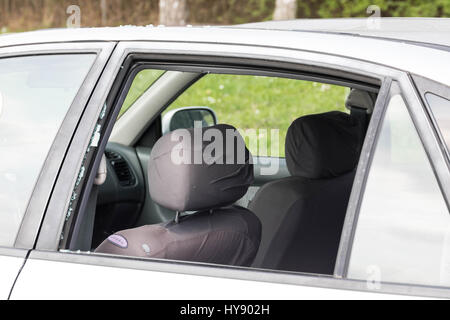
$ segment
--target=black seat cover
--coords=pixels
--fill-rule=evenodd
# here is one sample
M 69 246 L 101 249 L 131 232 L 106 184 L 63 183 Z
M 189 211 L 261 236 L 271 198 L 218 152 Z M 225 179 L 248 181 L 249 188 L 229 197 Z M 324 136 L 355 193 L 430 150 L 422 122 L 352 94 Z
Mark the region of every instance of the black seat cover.
M 122 231 L 110 236 L 95 251 L 99 253 L 211 263 L 241 266 L 250 266 L 258 250 L 261 236 L 261 225 L 259 219 L 250 210 L 232 205 L 244 196 L 254 179 L 252 159 L 243 139 L 235 128 L 227 125 L 218 125 L 210 128 L 176 130 L 162 137 L 155 145 L 150 156 L 149 167 L 150 193 L 154 201 L 160 205 L 178 212 L 198 212 L 183 215 L 179 220 Z M 218 148 L 212 148 L 209 141 L 215 141 Z M 202 137 L 209 137 L 206 141 L 202 141 Z
M 341 112 L 332 112 L 307 116 L 296 120 L 289 129 L 286 140 L 286 160 L 291 177 L 268 183 L 259 190 L 248 208 L 258 216 L 262 223 L 262 238 L 260 248 L 254 262 L 253 267 L 323 274 L 333 273 L 345 215 L 354 177 L 354 172 L 358 162 L 363 140 L 361 124 L 349 115 Z

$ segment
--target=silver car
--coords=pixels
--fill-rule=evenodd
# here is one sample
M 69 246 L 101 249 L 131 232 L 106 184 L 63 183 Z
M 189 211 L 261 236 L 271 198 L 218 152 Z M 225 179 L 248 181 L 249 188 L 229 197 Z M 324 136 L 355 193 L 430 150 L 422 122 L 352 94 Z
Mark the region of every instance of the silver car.
M 98 298 L 179 299 L 365 299 L 415 297 L 450 298 L 450 65 L 450 19 L 380 19 L 375 22 L 364 19 L 304 20 L 259 23 L 228 27 L 132 27 L 50 30 L 0 36 L 0 299 L 94 299 Z M 251 179 L 243 193 L 223 201 L 229 191 L 206 196 L 212 189 L 201 182 L 209 173 L 200 171 L 198 181 L 185 183 L 190 192 L 177 190 L 184 182 L 175 168 L 160 171 L 162 182 L 155 183 L 155 154 L 163 139 L 177 131 L 196 127 L 195 121 L 204 130 L 221 122 L 240 128 L 264 127 L 279 133 L 281 147 L 265 153 L 247 145 L 253 155 Z M 188 227 L 205 208 L 212 215 L 218 209 L 250 213 L 257 219 L 241 231 L 233 228 L 223 216 L 223 239 L 206 227 Z M 179 205 L 175 193 L 197 199 L 195 204 Z M 150 237 L 139 242 L 139 252 L 133 249 L 135 236 Z M 267 132 L 257 131 L 256 144 L 267 138 Z M 250 229 L 255 230 L 255 241 L 249 245 Z M 157 237 L 158 232 L 171 235 L 167 241 Z M 207 233 L 200 244 L 191 239 Z M 148 233 L 139 234 L 140 228 L 150 228 Z

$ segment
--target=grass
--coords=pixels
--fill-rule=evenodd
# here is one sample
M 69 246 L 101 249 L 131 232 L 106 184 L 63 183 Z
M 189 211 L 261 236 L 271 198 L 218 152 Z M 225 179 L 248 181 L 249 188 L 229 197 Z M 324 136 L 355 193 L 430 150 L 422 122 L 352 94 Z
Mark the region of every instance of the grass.
M 345 100 L 349 92 L 348 88 L 319 83 L 281 78 L 232 75 L 209 74 L 201 79 L 182 94 L 166 111 L 178 108 L 192 106 L 206 106 L 212 108 L 216 113 L 220 123 L 226 123 L 234 126 L 242 131 L 248 129 L 257 129 L 259 142 L 267 140 L 267 147 L 249 145 L 250 151 L 255 155 L 263 156 L 284 157 L 284 143 L 287 131 L 291 123 L 297 118 L 305 115 L 337 110 L 346 112 Z M 140 90 L 149 86 L 161 73 L 154 71 L 146 70 L 144 74 L 138 74 L 125 107 L 129 107 L 131 102 L 141 95 Z M 280 133 L 278 147 L 275 140 L 270 138 L 270 129 L 278 129 Z M 267 134 L 261 129 L 267 129 Z M 272 152 L 271 145 L 275 146 Z

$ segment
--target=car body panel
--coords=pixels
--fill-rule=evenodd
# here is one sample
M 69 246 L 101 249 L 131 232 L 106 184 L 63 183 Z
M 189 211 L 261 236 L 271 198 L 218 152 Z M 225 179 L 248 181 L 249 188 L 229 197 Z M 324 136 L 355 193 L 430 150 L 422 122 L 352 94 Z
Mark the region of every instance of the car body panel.
M 13 287 L 15 281 L 19 273 L 20 269 L 24 263 L 24 259 L 22 258 L 14 257 L 0 256 L 0 264 L 2 267 L 0 275 L 0 299 L 8 299 L 10 293 Z
M 303 19 L 280 21 L 270 21 L 251 23 L 240 25 L 239 27 L 270 30 L 301 31 L 320 32 L 378 38 L 383 39 L 389 39 L 395 41 L 408 41 L 423 44 L 440 45 L 438 46 L 450 47 L 450 39 L 448 35 L 450 32 L 450 19 L 446 18 L 415 18 L 411 17 L 397 18 L 392 18 L 378 17 L 374 15 L 368 18 L 348 18 L 326 19 Z
M 273 300 L 316 299 L 399 299 L 398 295 L 369 292 L 361 292 L 300 285 L 290 285 L 238 279 L 232 279 L 221 276 L 206 276 L 185 274 L 181 271 L 175 272 L 158 271 L 155 267 L 154 271 L 125 268 L 109 267 L 96 265 L 29 259 L 21 273 L 10 299 L 32 299 L 37 297 L 44 299 L 120 299 L 188 300 L 249 300 Z M 403 298 L 417 299 L 411 296 Z
M 448 60 L 449 51 L 398 41 L 388 41 L 380 38 L 356 37 L 351 34 L 337 34 L 302 31 L 295 32 L 287 31 L 215 27 L 194 27 L 188 28 L 166 27 L 137 27 L 127 26 L 116 28 L 95 28 L 41 31 L 0 37 L 0 47 L 38 43 L 70 42 L 85 41 L 157 41 L 191 43 L 229 44 L 261 46 L 274 48 L 287 48 L 315 52 L 323 52 L 331 55 L 349 57 L 365 61 L 369 61 L 411 72 L 413 71 L 420 75 L 445 84 L 450 85 L 450 71 L 443 68 Z
M 20 250 L 4 248 L 0 248 L 0 264 L 1 268 L 0 277 L 0 300 L 7 300 L 13 288 L 15 282 L 25 262 L 26 258 L 28 252 L 24 250 Z
M 227 45 L 203 43 L 147 42 L 132 41 L 119 43 L 99 82 L 103 85 L 101 90 L 95 90 L 94 97 L 98 99 L 95 103 L 91 101 L 92 108 L 88 107 L 91 113 L 84 126 L 83 119 L 80 125 L 86 128 L 81 132 L 85 140 L 81 141 L 81 136 L 78 144 L 72 144 L 71 162 L 76 163 L 82 160 L 76 155 L 86 147 L 87 139 L 90 135 L 85 130 L 90 127 L 92 131 L 98 115 L 105 100 L 112 81 L 117 75 L 119 71 L 118 67 L 130 53 L 163 54 L 172 54 L 221 56 L 242 57 L 249 59 L 284 61 L 301 64 L 324 66 L 335 69 L 339 68 L 361 74 L 369 74 L 379 78 L 390 77 L 399 81 L 410 96 L 406 99 L 420 109 L 420 102 L 415 94 L 410 92 L 412 86 L 406 73 L 393 68 L 348 58 L 310 52 L 254 46 L 238 45 Z M 44 221 L 43 229 L 47 231 L 42 233 L 37 246 L 37 250 L 56 250 L 59 236 L 57 225 L 61 225 L 65 217 L 60 213 L 65 211 L 69 202 L 71 181 L 61 179 L 61 186 L 67 189 L 67 195 L 61 194 L 57 195 L 51 203 L 45 219 L 54 220 L 48 224 Z M 220 272 L 213 273 L 215 277 L 227 276 L 236 280 L 245 279 L 249 280 L 277 282 L 326 287 L 328 283 L 321 283 L 322 278 L 317 276 L 308 277 L 306 281 L 294 279 L 304 279 L 302 275 L 289 276 L 289 281 L 281 281 L 280 277 L 273 273 L 262 271 L 256 279 L 243 270 L 234 271 L 224 270 Z M 427 289 L 405 286 L 383 286 L 383 292 L 413 295 L 432 296 L 448 296 L 448 291 L 437 288 Z M 332 285 L 354 290 L 365 290 L 365 283 L 357 283 L 347 280 L 342 280 Z M 204 269 L 197 265 L 175 273 L 185 273 L 184 278 L 198 277 Z M 28 262 L 33 262 L 27 272 L 38 275 L 40 266 L 33 263 L 34 259 L 39 261 L 39 257 L 32 254 Z M 117 274 L 127 274 L 128 269 L 138 269 L 131 262 L 129 266 L 122 266 L 116 269 Z M 73 256 L 69 254 L 61 254 L 58 258 L 62 262 L 72 263 Z M 144 261 L 148 267 L 146 271 L 153 272 L 158 271 L 152 261 Z M 66 273 L 65 264 L 58 264 L 60 270 L 52 270 L 53 274 Z M 74 168 L 67 166 L 67 175 L 68 179 Z M 160 271 L 166 272 L 170 270 L 169 265 L 164 265 Z M 94 258 L 89 257 L 94 265 L 99 265 Z M 80 265 L 89 264 L 85 260 Z M 110 276 L 117 280 L 119 276 Z M 29 290 L 34 290 L 33 284 Z M 105 268 L 110 264 L 104 264 Z M 72 175 L 69 180 L 74 179 Z M 425 129 L 424 133 L 429 134 Z M 58 206 L 53 207 L 52 203 Z M 433 137 L 429 138 L 433 142 Z M 364 168 L 359 169 L 364 172 Z
M 12 292 L 12 299 L 39 298 L 76 298 L 201 299 L 350 299 L 355 298 L 380 299 L 399 298 L 394 294 L 450 297 L 449 289 L 387 284 L 381 284 L 381 288 L 369 288 L 367 283 L 347 280 L 345 266 L 358 206 L 349 207 L 353 212 L 348 218 L 335 278 L 301 274 L 289 274 L 193 264 L 147 260 L 143 261 L 114 257 L 56 252 L 69 203 L 77 177 L 73 173 L 81 167 L 84 155 L 115 79 L 120 73 L 126 57 L 131 53 L 192 55 L 254 59 L 261 61 L 287 61 L 291 63 L 318 66 L 337 70 L 341 68 L 359 75 L 367 73 L 385 83 L 394 80 L 405 95 L 412 116 L 447 198 L 450 192 L 448 186 L 449 168 L 439 146 L 438 139 L 409 77 L 408 71 L 450 86 L 450 70 L 442 67 L 449 62 L 450 51 L 410 43 L 344 34 L 319 33 L 312 31 L 275 31 L 213 27 L 209 28 L 176 28 L 123 27 L 117 28 L 42 31 L 0 37 L 0 53 L 29 47 L 52 46 L 55 53 L 60 46 L 95 40 L 107 47 L 102 66 L 84 88 L 89 95 L 79 107 L 80 112 L 74 115 L 71 126 L 62 127 L 63 137 L 70 138 L 70 146 L 64 157 L 59 158 L 59 166 L 49 171 L 56 182 L 50 181 L 44 191 L 35 191 L 35 197 L 41 205 L 26 228 L 21 231 L 28 246 L 40 230 L 36 248 L 29 256 Z M 8 275 L 0 279 L 0 286 L 8 293 L 24 263 L 25 255 L 21 258 L 4 255 L 0 252 L 0 261 L 8 265 Z M 373 149 L 368 144 L 363 152 L 366 163 L 360 164 L 358 178 L 364 177 Z M 49 200 L 43 223 L 39 228 L 44 211 L 41 206 Z M 355 204 L 362 195 L 355 193 L 352 197 Z M 371 133 L 376 135 L 377 128 L 375 123 Z M 51 193 L 50 186 L 59 191 Z M 52 162 L 45 164 L 51 168 Z

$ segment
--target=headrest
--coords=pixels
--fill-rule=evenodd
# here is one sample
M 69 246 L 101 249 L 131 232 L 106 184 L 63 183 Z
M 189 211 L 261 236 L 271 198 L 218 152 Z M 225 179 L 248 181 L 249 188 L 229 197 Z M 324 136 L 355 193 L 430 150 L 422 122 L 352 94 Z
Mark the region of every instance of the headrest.
M 363 139 L 362 134 L 361 125 L 348 114 L 336 111 L 327 113 L 305 116 L 294 121 L 288 131 L 286 139 L 286 158 L 288 169 L 292 176 L 298 176 L 313 179 L 325 179 L 339 176 L 355 169 L 359 159 Z
M 151 153 L 148 168 L 149 189 L 152 199 L 159 205 L 178 212 L 195 211 L 224 207 L 233 204 L 244 196 L 254 179 L 252 156 L 245 145 L 244 139 L 234 127 L 227 125 L 218 125 L 207 128 L 183 129 L 176 130 L 165 135 L 156 143 Z
M 346 101 L 346 107 L 350 110 L 353 108 L 357 108 L 366 110 L 367 114 L 372 114 L 375 104 L 377 96 L 376 94 L 367 92 L 368 91 L 364 91 L 357 89 L 352 89 Z

